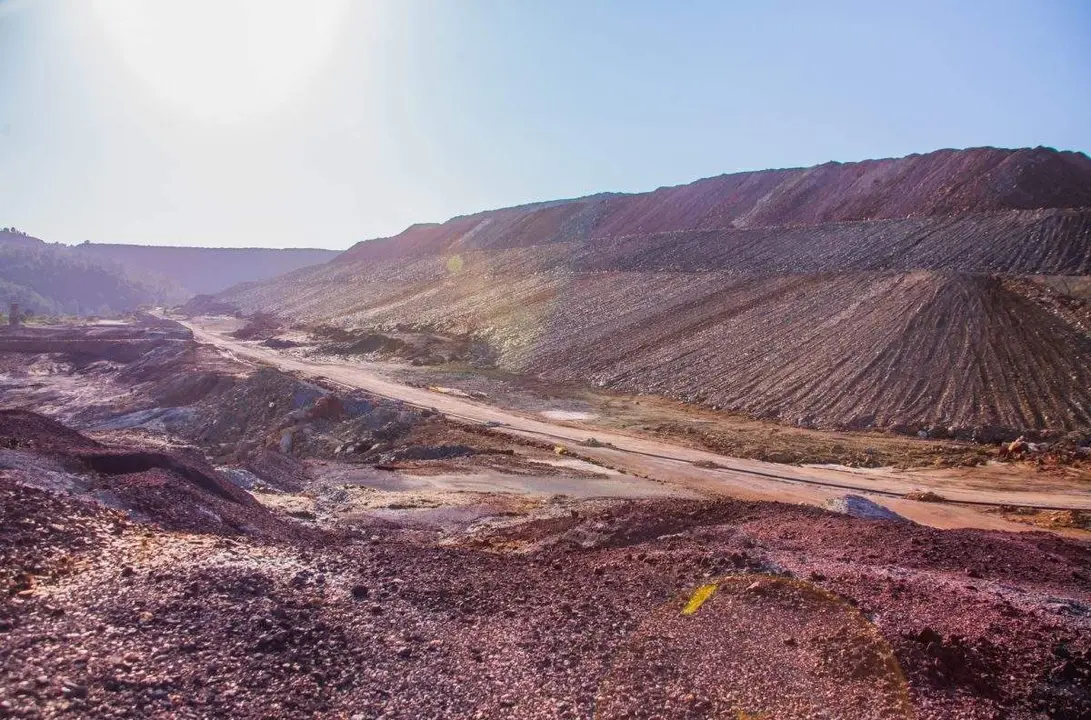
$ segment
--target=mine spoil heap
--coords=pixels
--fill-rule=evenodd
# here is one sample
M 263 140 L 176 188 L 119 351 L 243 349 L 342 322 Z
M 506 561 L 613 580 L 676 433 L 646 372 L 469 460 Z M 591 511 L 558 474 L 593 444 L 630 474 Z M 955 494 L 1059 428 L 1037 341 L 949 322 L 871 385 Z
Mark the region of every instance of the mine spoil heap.
M 1024 432 L 1086 432 L 1091 426 L 1091 313 L 1086 300 L 1086 276 L 1091 273 L 1091 161 L 1084 154 L 1041 148 L 1013 150 L 975 148 L 880 160 L 725 175 L 642 194 L 605 194 L 496 210 L 411 227 L 397 236 L 361 242 L 334 261 L 265 282 L 232 288 L 214 299 L 221 306 L 268 312 L 307 324 L 377 331 L 409 328 L 487 343 L 487 356 L 504 369 L 629 392 L 651 393 L 809 427 L 879 428 L 990 441 L 1014 439 Z

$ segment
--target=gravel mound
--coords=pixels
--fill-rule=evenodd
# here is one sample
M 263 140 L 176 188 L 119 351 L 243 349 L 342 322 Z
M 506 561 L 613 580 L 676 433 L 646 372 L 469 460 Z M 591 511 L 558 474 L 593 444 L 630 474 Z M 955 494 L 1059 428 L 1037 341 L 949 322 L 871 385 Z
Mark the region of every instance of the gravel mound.
M 41 415 L 25 411 L 0 411 L 0 446 L 22 453 L 22 462 L 8 468 L 38 485 L 42 481 L 36 476 L 56 474 L 56 468 L 65 468 L 68 491 L 129 511 L 133 516 L 175 530 L 260 536 L 273 536 L 293 532 L 278 521 L 251 496 L 194 454 L 171 453 L 134 448 L 104 445 Z
M 894 512 L 860 495 L 849 494 L 836 498 L 832 498 L 824 504 L 827 509 L 853 517 L 862 519 L 906 522 L 906 519 Z
M 888 428 L 914 435 L 924 428 L 939 435 L 993 442 L 1013 439 L 1027 431 L 1091 429 L 1091 336 L 1074 320 L 1057 311 L 1064 297 L 1047 289 L 1030 298 L 1005 281 L 982 275 L 929 271 L 761 275 L 723 272 L 646 271 L 567 273 L 508 270 L 506 264 L 520 259 L 483 257 L 467 261 L 458 281 L 447 280 L 439 258 L 366 270 L 375 282 L 351 284 L 335 275 L 350 266 L 336 263 L 314 275 L 306 293 L 331 298 L 324 313 L 371 303 L 388 307 L 371 315 L 376 323 L 415 322 L 488 337 L 504 368 L 558 382 L 588 383 L 627 393 L 649 393 L 796 425 L 845 429 Z M 248 301 L 286 307 L 301 316 L 318 309 L 291 288 L 267 287 Z M 421 281 L 411 276 L 430 263 L 439 274 Z M 347 286 L 369 296 L 330 297 Z M 496 272 L 508 280 L 500 285 L 486 280 Z

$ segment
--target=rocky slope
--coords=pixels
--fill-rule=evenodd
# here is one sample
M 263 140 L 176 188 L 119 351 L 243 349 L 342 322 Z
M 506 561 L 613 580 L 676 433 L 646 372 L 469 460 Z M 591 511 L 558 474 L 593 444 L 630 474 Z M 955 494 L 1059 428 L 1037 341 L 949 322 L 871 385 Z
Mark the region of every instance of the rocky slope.
M 249 311 L 267 311 L 310 325 L 324 324 L 364 330 L 419 329 L 486 340 L 502 368 L 634 392 L 651 392 L 795 423 L 824 426 L 949 430 L 991 438 L 1031 429 L 1091 428 L 1091 336 L 1083 321 L 1086 301 L 1059 292 L 1066 284 L 1030 285 L 1015 278 L 1028 275 L 1085 276 L 1091 273 L 1091 159 L 1042 148 L 1011 151 L 985 148 L 878 161 L 729 175 L 639 195 L 605 195 L 498 210 L 410 228 L 397 237 L 362 242 L 332 263 L 224 292 L 216 299 Z
M 520 246 L 595 238 L 644 235 L 681 230 L 774 227 L 826 224 L 915 217 L 923 218 L 998 211 L 1091 207 L 1091 160 L 1086 155 L 1043 148 L 1015 150 L 978 148 L 963 151 L 945 150 L 902 158 L 848 163 L 829 163 L 811 168 L 735 173 L 641 194 L 603 194 L 572 200 L 547 202 L 456 217 L 446 223 L 415 225 L 391 239 L 358 243 L 341 259 L 358 260 L 415 253 Z

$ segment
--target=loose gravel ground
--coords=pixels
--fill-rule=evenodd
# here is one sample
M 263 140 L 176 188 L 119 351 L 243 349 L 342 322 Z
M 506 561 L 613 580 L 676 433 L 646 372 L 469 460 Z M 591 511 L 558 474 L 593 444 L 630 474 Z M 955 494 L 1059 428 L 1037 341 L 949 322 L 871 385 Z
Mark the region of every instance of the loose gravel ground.
M 128 520 L 124 513 L 8 480 L 2 482 L 3 601 L 0 619 L 0 710 L 12 717 L 442 717 L 645 718 L 762 716 L 781 717 L 1082 717 L 1091 709 L 1089 618 L 1091 546 L 1046 535 L 938 531 L 905 523 L 858 520 L 809 508 L 744 502 L 648 501 L 590 505 L 560 517 L 467 534 L 459 545 L 437 547 L 394 529 L 300 535 L 286 519 L 284 535 L 259 539 L 236 533 L 182 533 Z M 719 589 L 690 617 L 679 613 L 696 588 L 715 582 Z

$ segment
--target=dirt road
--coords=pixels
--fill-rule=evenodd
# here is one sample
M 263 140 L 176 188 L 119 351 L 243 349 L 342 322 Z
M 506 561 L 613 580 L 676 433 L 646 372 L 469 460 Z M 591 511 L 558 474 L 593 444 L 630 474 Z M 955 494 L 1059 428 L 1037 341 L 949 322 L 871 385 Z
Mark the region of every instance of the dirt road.
M 910 482 L 894 473 L 870 472 L 866 475 L 834 469 L 806 468 L 729 457 L 653 439 L 597 429 L 593 436 L 608 447 L 579 447 L 579 453 L 626 472 L 685 487 L 706 495 L 727 495 L 743 499 L 770 500 L 820 505 L 828 499 L 848 492 L 862 494 L 912 520 L 938 527 L 973 527 L 1027 531 L 1028 527 L 985 514 L 968 505 L 1010 505 L 1091 510 L 1091 493 L 1077 491 L 1005 491 L 955 487 L 915 475 Z M 568 446 L 588 439 L 589 430 L 538 420 L 472 400 L 395 383 L 357 366 L 301 360 L 258 345 L 234 340 L 205 322 L 184 322 L 198 341 L 212 344 L 242 359 L 262 363 L 312 378 L 321 378 L 422 407 L 432 408 L 450 417 L 472 422 L 496 424 L 496 429 L 512 435 L 544 439 Z M 906 492 L 931 488 L 952 501 L 965 504 L 925 503 L 901 499 Z M 701 461 L 717 463 L 717 469 L 698 468 L 692 464 Z

